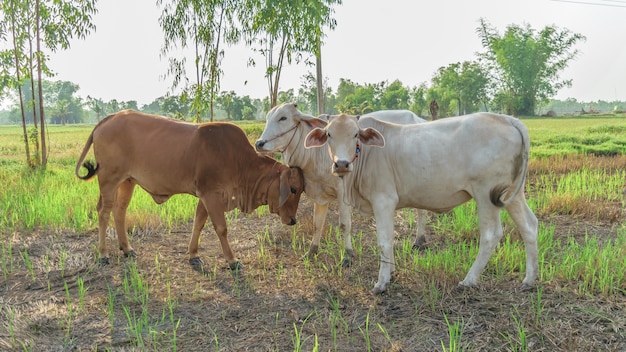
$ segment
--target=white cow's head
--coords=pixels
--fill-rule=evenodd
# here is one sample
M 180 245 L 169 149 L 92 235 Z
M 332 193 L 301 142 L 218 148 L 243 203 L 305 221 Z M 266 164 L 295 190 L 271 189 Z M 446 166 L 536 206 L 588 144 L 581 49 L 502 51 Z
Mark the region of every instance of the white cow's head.
M 266 126 L 260 137 L 255 144 L 256 150 L 260 152 L 283 152 L 292 142 L 299 126 L 303 122 L 316 127 L 323 126 L 317 121 L 318 119 L 310 115 L 305 114 L 299 111 L 296 104 L 292 103 L 284 103 L 271 109 L 266 116 Z
M 385 143 L 384 137 L 376 129 L 370 128 L 361 129 L 358 124 L 359 116 L 340 114 L 342 115 L 334 115 L 329 117 L 329 123 L 323 128 L 314 128 L 306 137 L 305 144 L 305 148 L 320 147 L 328 143 L 328 151 L 333 162 L 331 171 L 334 176 L 343 176 L 353 170 L 353 163 L 359 156 L 361 145 L 367 145 L 380 147 L 384 147 Z

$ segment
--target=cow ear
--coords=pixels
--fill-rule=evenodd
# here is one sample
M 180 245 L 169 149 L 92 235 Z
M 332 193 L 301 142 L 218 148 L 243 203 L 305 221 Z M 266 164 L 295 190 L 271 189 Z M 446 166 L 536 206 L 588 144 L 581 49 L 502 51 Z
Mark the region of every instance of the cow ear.
M 320 128 L 315 128 L 307 134 L 304 144 L 305 148 L 309 149 L 313 147 L 321 147 L 326 143 L 327 139 L 327 133 L 324 129 Z
M 379 147 L 385 147 L 385 140 L 382 134 L 374 128 L 369 127 L 359 131 L 359 139 L 362 144 Z
M 290 193 L 289 177 L 290 173 L 290 169 L 285 169 L 280 173 L 279 186 L 279 205 L 278 207 L 280 208 L 284 205 L 287 200 Z
M 322 118 L 316 117 L 309 117 L 311 118 L 302 119 L 301 121 L 305 123 L 309 126 L 313 128 L 324 128 L 328 123 L 327 121 Z

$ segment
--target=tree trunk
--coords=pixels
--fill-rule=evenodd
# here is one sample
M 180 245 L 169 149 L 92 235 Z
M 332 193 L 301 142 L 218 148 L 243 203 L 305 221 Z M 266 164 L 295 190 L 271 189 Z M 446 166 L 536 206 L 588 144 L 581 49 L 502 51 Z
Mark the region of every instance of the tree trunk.
M 47 164 L 47 152 L 45 132 L 45 121 L 44 108 L 42 86 L 42 77 L 41 54 L 40 22 L 40 18 L 39 7 L 40 1 L 36 0 L 36 31 L 37 53 L 37 60 L 38 82 L 38 89 L 40 117 L 41 137 L 41 165 L 44 169 Z
M 318 116 L 324 113 L 325 110 L 324 105 L 324 99 L 323 78 L 322 71 L 321 48 L 321 43 L 318 37 L 317 47 L 316 64 L 316 70 L 317 92 L 317 108 Z
M 16 72 L 16 79 L 18 83 L 18 90 L 20 105 L 22 123 L 24 140 L 25 145 L 26 161 L 28 166 L 32 167 L 32 161 L 30 156 L 30 152 L 28 135 L 24 107 L 22 90 L 22 86 L 20 83 L 20 72 L 18 50 L 16 35 L 15 30 L 15 25 L 14 14 L 12 14 L 11 21 L 11 28 L 13 37 L 14 55 L 15 64 Z

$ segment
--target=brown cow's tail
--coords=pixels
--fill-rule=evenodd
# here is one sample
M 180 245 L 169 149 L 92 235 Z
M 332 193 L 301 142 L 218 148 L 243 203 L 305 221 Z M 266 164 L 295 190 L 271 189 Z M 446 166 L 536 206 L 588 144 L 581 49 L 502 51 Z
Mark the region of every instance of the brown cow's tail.
M 526 175 L 528 167 L 530 144 L 530 140 L 527 128 L 518 119 L 514 118 L 508 117 L 509 121 L 516 129 L 519 133 L 521 137 L 521 149 L 514 162 L 514 177 L 513 182 L 509 185 L 500 185 L 493 188 L 490 193 L 491 202 L 498 207 L 504 207 L 521 191 L 525 183 Z
M 109 115 L 98 123 L 94 129 L 91 133 L 86 143 L 80 156 L 75 169 L 75 173 L 77 177 L 83 180 L 88 180 L 95 176 L 98 170 L 99 165 L 91 161 L 87 161 L 83 162 L 90 148 L 93 143 L 93 135 L 96 129 L 102 124 L 109 119 L 113 115 Z M 86 175 L 82 176 L 79 173 L 81 166 L 86 168 L 88 171 Z

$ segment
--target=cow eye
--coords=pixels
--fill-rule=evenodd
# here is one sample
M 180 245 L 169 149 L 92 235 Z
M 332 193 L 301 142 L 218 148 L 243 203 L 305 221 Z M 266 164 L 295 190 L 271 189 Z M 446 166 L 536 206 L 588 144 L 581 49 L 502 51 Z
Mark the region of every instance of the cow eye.
M 293 194 L 297 194 L 297 190 L 295 188 L 291 187 L 291 193 Z
M 285 121 L 287 119 L 286 116 L 282 116 L 279 120 L 280 121 Z
M 358 134 L 359 133 L 355 133 L 354 138 L 357 138 Z

